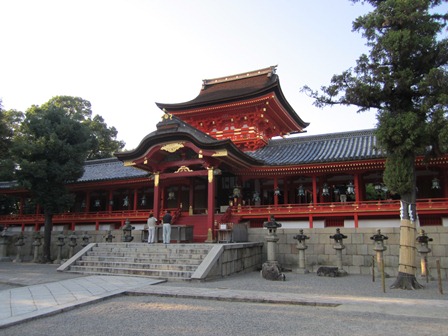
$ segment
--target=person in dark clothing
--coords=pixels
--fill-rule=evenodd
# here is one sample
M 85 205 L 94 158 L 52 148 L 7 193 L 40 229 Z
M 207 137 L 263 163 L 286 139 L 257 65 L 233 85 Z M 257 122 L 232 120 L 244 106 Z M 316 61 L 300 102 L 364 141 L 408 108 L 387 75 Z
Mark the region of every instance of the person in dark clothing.
M 172 218 L 171 214 L 169 210 L 168 209 L 162 219 L 163 225 L 163 243 L 165 244 L 169 244 L 171 239 L 170 240 L 171 234 L 171 224 Z

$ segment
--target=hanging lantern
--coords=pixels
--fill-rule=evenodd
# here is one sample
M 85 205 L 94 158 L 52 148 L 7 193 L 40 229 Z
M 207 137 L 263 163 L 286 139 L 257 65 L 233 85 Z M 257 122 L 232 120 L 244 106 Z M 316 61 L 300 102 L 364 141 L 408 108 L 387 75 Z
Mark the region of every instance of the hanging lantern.
M 376 192 L 379 193 L 382 191 L 382 184 L 380 183 L 376 183 L 374 187 Z
M 355 192 L 353 182 L 352 184 L 351 180 L 347 186 L 347 194 L 349 194 L 353 195 Z
M 274 191 L 274 195 L 277 196 L 281 196 L 281 192 L 279 187 L 276 187 Z
M 253 198 L 252 198 L 254 202 L 259 202 L 260 200 L 259 192 L 255 191 L 253 194 Z
M 325 196 L 329 196 L 329 188 L 327 184 L 328 183 L 324 183 L 323 187 L 322 188 L 322 195 Z
M 304 196 L 305 195 L 305 191 L 303 185 L 300 185 L 297 190 L 298 190 L 298 194 L 296 195 L 300 196 Z
M 430 189 L 439 189 L 441 188 L 440 184 L 440 180 L 436 178 L 435 177 L 432 181 L 432 188 Z
M 129 200 L 127 195 L 125 198 L 124 196 L 123 203 L 123 207 L 127 207 L 129 204 Z
M 233 190 L 233 197 L 235 198 L 239 198 L 241 195 L 241 190 L 239 186 L 235 186 Z
M 169 191 L 168 196 L 168 200 L 175 200 L 175 195 L 174 191 Z
M 100 199 L 96 199 L 94 205 L 94 206 L 98 208 L 98 206 L 99 208 L 101 204 Z
M 146 197 L 144 194 L 141 199 L 141 203 L 140 201 L 141 206 L 145 206 L 146 204 Z

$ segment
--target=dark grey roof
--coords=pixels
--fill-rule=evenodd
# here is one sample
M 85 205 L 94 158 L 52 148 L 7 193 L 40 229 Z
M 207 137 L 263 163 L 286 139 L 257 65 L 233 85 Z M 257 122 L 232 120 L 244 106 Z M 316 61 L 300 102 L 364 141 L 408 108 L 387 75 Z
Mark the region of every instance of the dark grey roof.
M 83 182 L 104 180 L 123 179 L 133 178 L 140 177 L 145 177 L 149 173 L 135 168 L 131 166 L 124 166 L 122 162 L 116 158 L 109 158 L 105 159 L 86 161 L 84 168 L 85 170 L 83 176 L 76 182 Z
M 9 189 L 13 188 L 18 187 L 18 185 L 17 181 L 3 181 L 5 182 L 0 182 L 0 189 Z
M 256 151 L 247 153 L 255 158 L 263 161 L 267 165 L 291 165 L 317 163 L 334 162 L 369 159 L 384 158 L 385 156 L 384 152 L 377 148 L 377 142 L 374 133 L 375 129 L 365 130 L 346 132 L 309 136 L 300 136 L 281 139 L 275 139 L 270 141 L 267 146 Z

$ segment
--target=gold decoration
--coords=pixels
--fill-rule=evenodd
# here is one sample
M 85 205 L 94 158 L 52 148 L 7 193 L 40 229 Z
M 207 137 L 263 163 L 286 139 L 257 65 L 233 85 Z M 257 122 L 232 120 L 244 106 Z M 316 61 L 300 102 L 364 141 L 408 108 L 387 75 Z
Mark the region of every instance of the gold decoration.
M 173 153 L 180 149 L 184 147 L 184 144 L 182 143 L 170 143 L 161 147 L 161 150 L 167 151 L 168 152 Z
M 186 166 L 182 166 L 180 167 L 179 167 L 177 171 L 174 172 L 177 173 L 188 172 L 192 172 L 194 171 L 190 169 L 190 168 Z
M 202 150 L 199 150 L 198 157 L 198 158 L 202 159 L 203 158 L 203 154 Z
M 160 174 L 159 172 L 155 172 L 154 175 L 154 186 L 157 187 L 159 186 L 159 182 Z
M 224 150 L 219 150 L 215 152 L 212 156 L 215 157 L 227 156 L 228 154 L 227 150 L 223 149 Z
M 162 110 L 165 112 L 163 116 L 162 115 L 162 119 L 167 120 L 172 120 L 173 115 L 171 113 L 167 113 L 165 109 Z
M 135 164 L 135 162 L 131 161 L 125 161 L 123 162 L 124 166 L 128 167 L 126 166 L 134 166 Z
M 207 168 L 208 172 L 208 182 L 211 183 L 213 182 L 214 171 L 213 167 L 209 167 Z

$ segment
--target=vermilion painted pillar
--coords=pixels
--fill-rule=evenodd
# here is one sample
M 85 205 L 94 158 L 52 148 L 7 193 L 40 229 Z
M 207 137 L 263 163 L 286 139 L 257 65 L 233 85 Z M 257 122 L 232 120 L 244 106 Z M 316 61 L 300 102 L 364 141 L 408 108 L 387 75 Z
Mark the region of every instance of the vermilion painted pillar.
M 113 208 L 113 191 L 111 190 L 109 191 L 108 202 L 108 211 L 111 212 L 112 212 Z
M 312 186 L 313 200 L 313 204 L 317 204 L 318 202 L 317 185 L 317 179 L 315 175 L 313 175 L 312 178 Z
M 278 179 L 276 175 L 274 178 L 274 205 L 277 206 L 278 204 L 278 195 L 275 194 L 276 189 L 277 191 L 278 185 Z
M 86 193 L 86 198 L 85 203 L 86 207 L 85 208 L 85 212 L 90 212 L 90 193 L 88 190 Z
M 134 193 L 133 197 L 134 195 L 133 210 L 135 211 L 137 210 L 138 198 L 138 190 L 136 189 L 134 189 Z
M 154 175 L 154 192 L 153 209 L 153 213 L 155 218 L 159 220 L 160 218 L 160 189 L 159 184 L 160 174 L 159 172 L 155 172 Z
M 355 197 L 355 202 L 358 203 L 359 203 L 361 198 L 360 197 L 361 192 L 359 180 L 359 174 L 354 174 L 354 179 Z M 355 228 L 358 228 L 359 223 L 358 219 L 358 215 L 356 212 L 354 215 L 354 224 Z
M 355 197 L 355 202 L 358 203 L 360 202 L 360 195 L 361 193 L 359 179 L 359 174 L 354 174 L 354 179 Z
M 194 211 L 194 186 L 195 188 L 194 182 L 194 178 L 190 178 L 189 189 L 189 214 L 192 215 Z
M 214 220 L 214 214 L 215 192 L 214 171 L 214 169 L 215 168 L 211 167 L 206 169 L 208 169 L 208 195 L 207 216 L 207 231 L 211 230 L 213 236 Z

